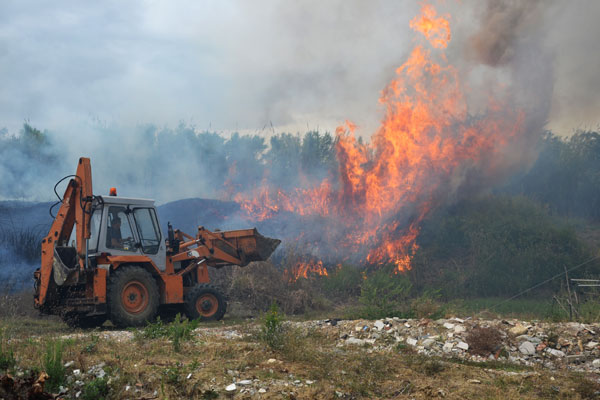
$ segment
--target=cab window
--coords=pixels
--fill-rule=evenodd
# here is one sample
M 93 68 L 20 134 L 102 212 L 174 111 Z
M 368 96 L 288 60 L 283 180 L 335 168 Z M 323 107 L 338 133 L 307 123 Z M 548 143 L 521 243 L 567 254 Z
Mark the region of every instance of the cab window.
M 108 213 L 107 226 L 106 247 L 110 249 L 129 251 L 136 251 L 135 242 L 130 224 L 126 212 L 126 208 L 121 206 L 111 206 Z
M 149 254 L 156 254 L 159 249 L 161 235 L 160 234 L 157 217 L 153 208 L 135 208 L 133 212 L 137 230 L 140 239 L 143 252 Z
M 98 241 L 99 237 L 100 225 L 102 214 L 102 209 L 95 209 L 90 219 L 90 231 L 89 248 L 89 252 L 96 252 L 98 247 Z

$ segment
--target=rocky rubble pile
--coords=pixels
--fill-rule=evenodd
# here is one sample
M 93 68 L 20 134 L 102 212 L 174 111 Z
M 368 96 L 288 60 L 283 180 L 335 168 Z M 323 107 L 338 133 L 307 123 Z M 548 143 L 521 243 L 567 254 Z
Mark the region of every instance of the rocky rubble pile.
M 314 322 L 314 326 L 326 329 L 337 329 L 339 336 L 337 346 L 365 346 L 368 351 L 409 347 L 421 354 L 433 356 L 449 357 L 481 362 L 491 360 L 506 361 L 530 366 L 539 365 L 553 369 L 566 367 L 574 370 L 600 372 L 600 324 L 528 322 L 513 320 L 484 320 L 468 318 L 464 319 L 456 318 L 434 320 L 389 318 L 375 321 L 349 321 L 327 320 Z

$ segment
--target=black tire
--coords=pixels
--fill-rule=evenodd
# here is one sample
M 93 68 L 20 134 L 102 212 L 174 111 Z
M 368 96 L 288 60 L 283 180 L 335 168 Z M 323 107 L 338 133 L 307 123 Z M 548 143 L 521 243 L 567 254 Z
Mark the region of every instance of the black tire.
M 227 304 L 225 297 L 217 288 L 207 284 L 200 284 L 189 290 L 185 297 L 185 308 L 186 314 L 190 320 L 201 318 L 200 319 L 205 321 L 214 320 L 221 320 L 226 312 Z
M 107 320 L 107 315 L 84 316 L 80 314 L 74 313 L 68 313 L 62 317 L 63 321 L 71 328 L 88 329 L 99 327 Z
M 126 265 L 118 268 L 111 274 L 107 290 L 109 313 L 111 321 L 118 327 L 124 327 L 141 326 L 154 319 L 157 313 L 159 305 L 159 292 L 157 284 L 153 276 L 147 270 L 138 266 Z

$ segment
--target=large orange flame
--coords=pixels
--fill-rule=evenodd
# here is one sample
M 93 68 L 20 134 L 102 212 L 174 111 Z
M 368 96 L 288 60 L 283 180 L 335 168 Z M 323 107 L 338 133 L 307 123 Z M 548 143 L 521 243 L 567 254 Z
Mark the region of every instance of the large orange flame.
M 449 17 L 437 13 L 432 5 L 424 5 L 419 16 L 410 21 L 410 27 L 425 36 L 426 42 L 415 46 L 405 62 L 396 71 L 396 76 L 382 93 L 380 100 L 386 111 L 380 128 L 372 135 L 370 143 L 362 144 L 355 138 L 356 125 L 349 121 L 336 130 L 339 173 L 336 181 L 326 180 L 315 186 L 286 193 L 269 186 L 267 180 L 256 192 L 237 194 L 236 199 L 247 213 L 256 219 L 263 220 L 283 211 L 324 218 L 327 222 L 322 233 L 322 241 L 329 251 L 344 257 L 357 252 L 365 254 L 363 260 L 371 264 L 395 263 L 399 272 L 411 269 L 411 259 L 418 248 L 416 241 L 422 220 L 450 194 L 461 186 L 465 176 L 474 171 L 482 177 L 492 176 L 496 169 L 502 168 L 507 146 L 523 133 L 523 113 L 508 106 L 500 101 L 491 99 L 484 114 L 476 117 L 468 113 L 466 100 L 457 69 L 448 63 L 444 54 L 451 36 Z M 315 268 L 297 267 L 294 276 L 304 276 Z

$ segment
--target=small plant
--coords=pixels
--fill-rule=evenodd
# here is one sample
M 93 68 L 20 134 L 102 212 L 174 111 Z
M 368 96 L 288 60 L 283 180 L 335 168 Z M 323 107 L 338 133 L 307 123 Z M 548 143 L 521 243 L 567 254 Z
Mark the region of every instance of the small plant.
M 0 371 L 6 371 L 12 369 L 16 365 L 16 361 L 14 355 L 13 349 L 9 346 L 4 339 L 3 333 L 0 329 Z
M 82 400 L 105 400 L 108 395 L 110 390 L 107 376 L 102 378 L 97 378 L 85 384 L 82 390 L 81 395 Z
M 46 388 L 50 391 L 54 391 L 58 390 L 60 386 L 64 384 L 65 380 L 65 369 L 63 365 L 63 356 L 64 344 L 61 340 L 48 342 L 46 353 L 44 357 L 43 364 L 45 371 L 49 376 L 49 378 L 46 383 Z
M 181 349 L 181 341 L 186 340 L 192 339 L 192 331 L 197 328 L 198 324 L 198 320 L 192 321 L 187 320 L 189 319 L 183 319 L 179 313 L 176 316 L 174 321 L 169 325 L 168 330 L 168 336 L 172 341 L 174 350 L 179 353 Z
M 141 330 L 137 330 L 133 333 L 137 339 L 155 339 L 163 337 L 168 337 L 168 325 L 163 322 L 158 316 L 156 321 L 148 324 Z
M 86 344 L 86 345 L 83 350 L 83 352 L 90 354 L 95 352 L 97 349 L 97 345 L 99 341 L 99 335 L 96 335 L 92 334 L 90 338 L 90 342 Z
M 182 366 L 178 365 L 173 365 L 175 366 L 170 366 L 165 369 L 163 373 L 166 383 L 167 383 L 171 385 L 177 385 L 181 380 L 180 371 Z
M 283 346 L 284 338 L 284 334 L 283 319 L 279 311 L 279 309 L 276 303 L 272 303 L 269 311 L 265 314 L 261 334 L 261 338 L 271 349 L 279 349 Z
M 159 318 L 154 322 L 149 324 L 141 330 L 138 330 L 134 332 L 136 339 L 148 339 L 167 338 L 171 340 L 175 351 L 178 352 L 181 350 L 181 342 L 184 340 L 189 340 L 193 337 L 191 332 L 198 327 L 199 322 L 198 320 L 190 321 L 188 319 L 184 318 L 178 313 L 172 323 L 166 324 Z

